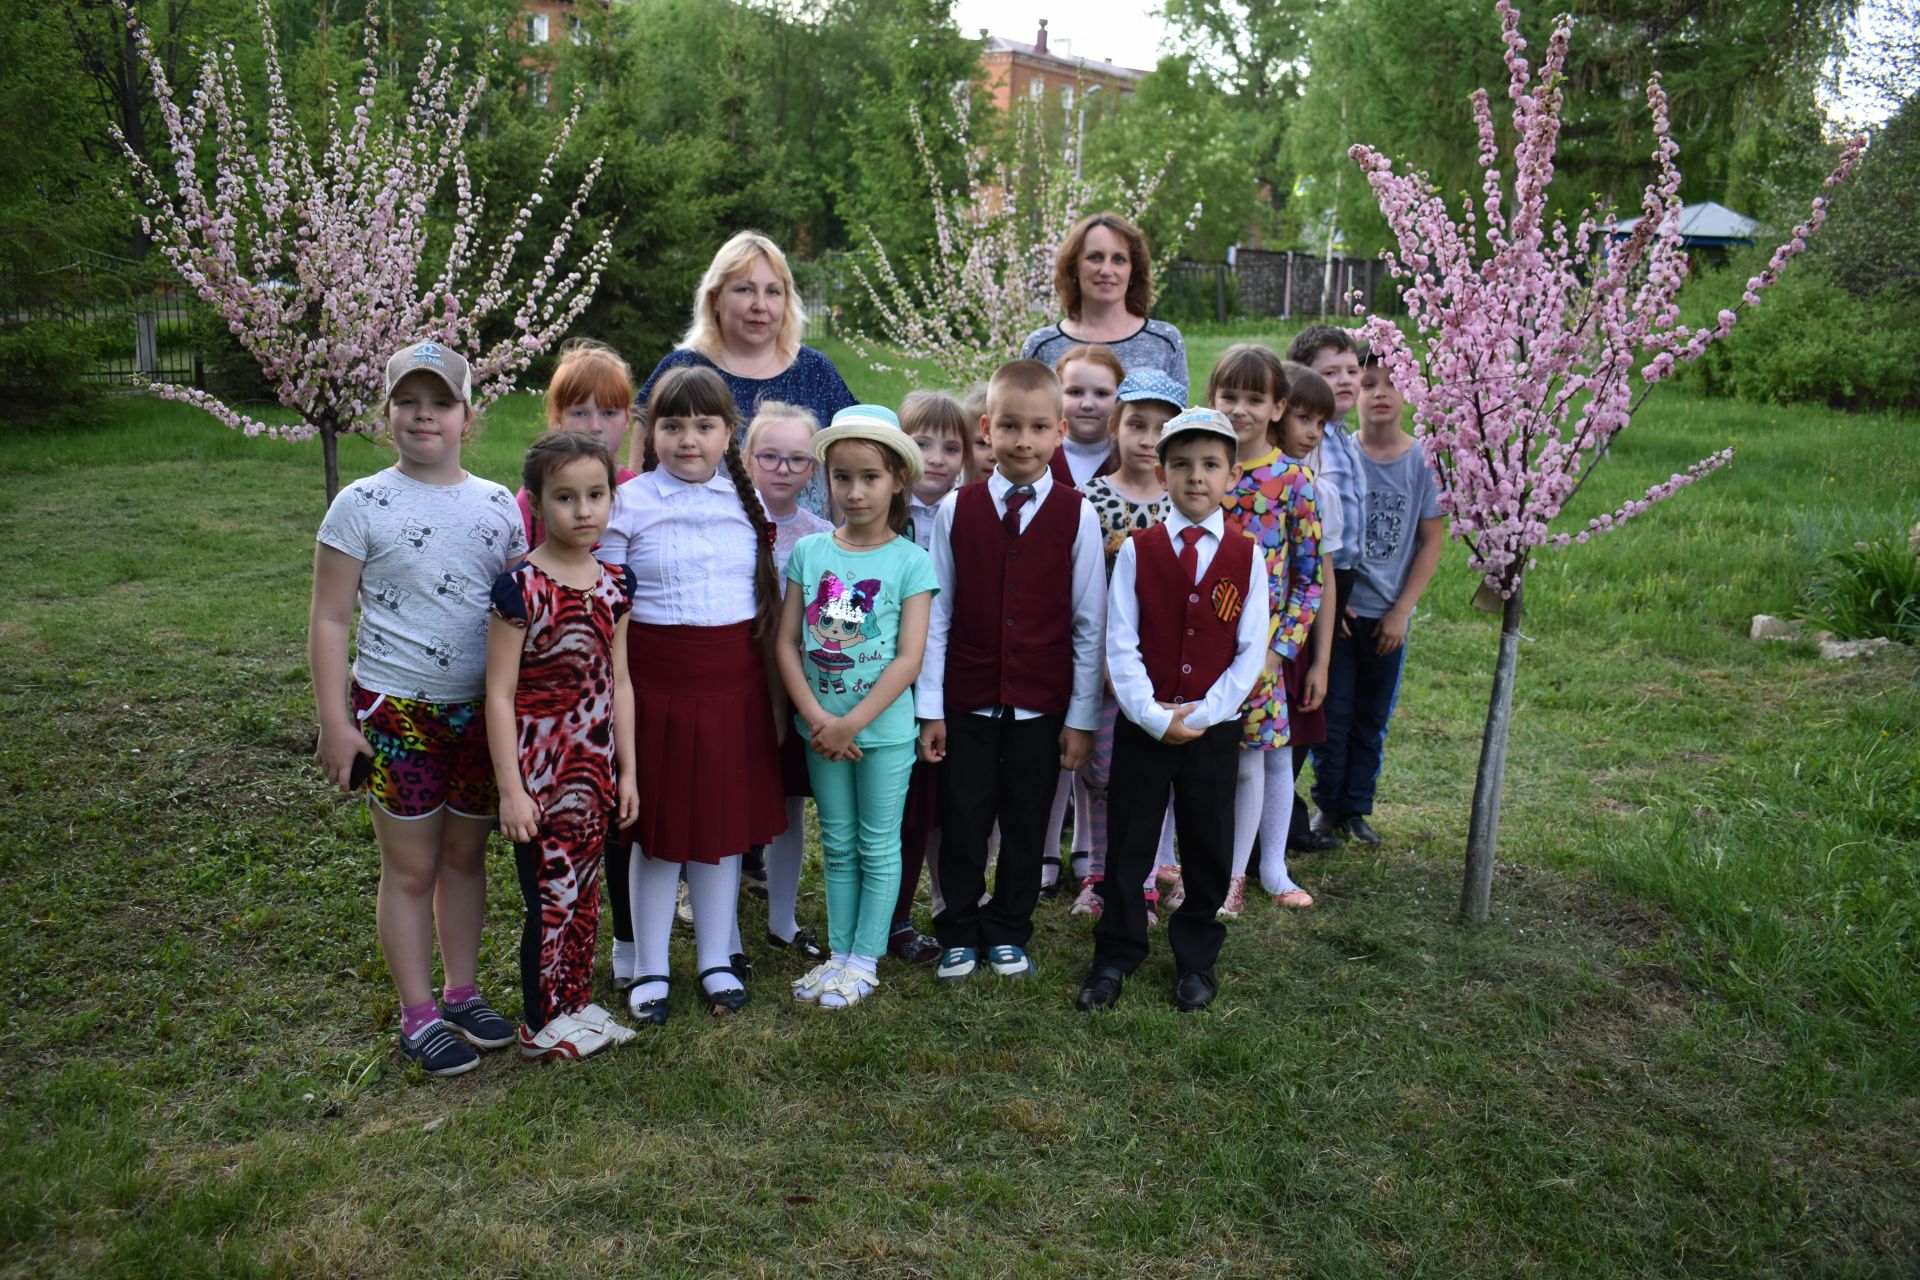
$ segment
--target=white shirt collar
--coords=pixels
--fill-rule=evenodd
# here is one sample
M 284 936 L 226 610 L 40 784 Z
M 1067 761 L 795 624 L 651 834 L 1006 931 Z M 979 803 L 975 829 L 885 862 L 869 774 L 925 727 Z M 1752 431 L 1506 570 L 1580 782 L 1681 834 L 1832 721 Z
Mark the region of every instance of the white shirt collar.
M 996 501 L 1004 505 L 1006 495 L 1015 487 L 1014 483 L 999 472 L 997 466 L 988 476 L 989 491 Z M 1046 498 L 1052 484 L 1051 468 L 1042 471 L 1040 477 L 1031 484 L 1036 505 Z
M 735 493 L 734 482 L 724 466 L 718 466 L 708 480 L 698 485 L 681 479 L 662 464 L 653 473 L 663 495 L 669 495 L 695 488 L 711 489 L 731 495 Z
M 1176 538 L 1187 527 L 1198 527 L 1217 539 L 1222 539 L 1224 530 L 1224 512 L 1220 509 L 1216 509 L 1200 522 L 1192 521 L 1170 503 L 1165 522 L 1170 538 Z

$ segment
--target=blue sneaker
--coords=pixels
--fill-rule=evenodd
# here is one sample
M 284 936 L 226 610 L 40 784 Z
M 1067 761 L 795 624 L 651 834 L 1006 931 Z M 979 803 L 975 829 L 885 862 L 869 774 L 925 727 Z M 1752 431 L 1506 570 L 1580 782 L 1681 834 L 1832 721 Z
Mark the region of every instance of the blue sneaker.
M 478 1065 L 479 1060 L 475 1050 L 456 1036 L 444 1020 L 437 1020 L 422 1029 L 413 1037 L 399 1036 L 401 1053 L 415 1062 L 430 1076 L 449 1077 L 469 1071 Z
M 517 1032 L 515 1027 L 490 1007 L 482 997 L 476 996 L 458 1005 L 440 1004 L 440 1010 L 443 1020 L 476 1049 L 495 1049 L 504 1047 L 515 1042 Z
M 1032 973 L 1033 965 L 1022 948 L 1007 943 L 989 948 L 987 958 L 994 972 L 1002 978 L 1022 978 Z
M 942 954 L 936 973 L 938 979 L 949 981 L 960 981 L 969 978 L 977 967 L 977 955 L 973 948 L 965 947 L 950 947 Z

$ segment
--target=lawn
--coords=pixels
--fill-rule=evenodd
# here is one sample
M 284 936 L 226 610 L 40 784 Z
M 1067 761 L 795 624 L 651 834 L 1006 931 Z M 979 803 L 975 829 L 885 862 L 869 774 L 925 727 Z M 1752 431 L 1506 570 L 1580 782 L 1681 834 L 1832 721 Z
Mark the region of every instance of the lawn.
M 950 990 L 890 963 L 878 999 L 838 1019 L 785 1000 L 791 962 L 761 947 L 749 1012 L 717 1024 L 693 1012 L 691 944 L 677 940 L 675 1019 L 638 1044 L 565 1069 L 495 1057 L 456 1082 L 427 1081 L 392 1053 L 395 1004 L 372 933 L 376 859 L 365 814 L 314 775 L 303 643 L 312 533 L 323 509 L 318 448 L 242 439 L 192 411 L 139 398 L 113 402 L 89 430 L 0 436 L 0 769 L 9 819 L 0 830 L 0 1270 L 19 1275 L 272 1275 L 1445 1276 L 1914 1275 L 1920 1260 L 1920 666 L 1909 649 L 1854 667 L 1823 664 L 1809 645 L 1749 643 L 1749 615 L 1790 611 L 1828 547 L 1920 517 L 1920 421 L 1697 401 L 1663 389 L 1580 500 L 1579 522 L 1717 447 L 1738 446 L 1736 465 L 1605 539 L 1543 560 L 1530 590 L 1493 924 L 1467 931 L 1450 923 L 1495 634 L 1452 547 L 1417 622 L 1377 818 L 1388 844 L 1295 863 L 1318 907 L 1286 916 L 1257 901 L 1230 934 L 1215 1009 L 1181 1018 L 1162 999 L 1172 973 L 1160 948 L 1113 1015 L 1083 1019 L 1069 1005 L 1090 949 L 1085 924 L 1043 905 L 1033 981 Z M 503 845 L 494 863 L 482 982 L 514 1012 L 519 895 Z M 469 467 L 510 484 L 539 407 L 520 397 L 492 409 Z M 859 394 L 896 401 L 902 388 L 826 343 Z M 385 464 L 377 446 L 349 440 L 340 457 L 348 478 Z M 1197 370 L 1231 339 L 1202 331 L 1189 341 Z M 824 924 L 816 870 L 803 886 L 802 919 Z

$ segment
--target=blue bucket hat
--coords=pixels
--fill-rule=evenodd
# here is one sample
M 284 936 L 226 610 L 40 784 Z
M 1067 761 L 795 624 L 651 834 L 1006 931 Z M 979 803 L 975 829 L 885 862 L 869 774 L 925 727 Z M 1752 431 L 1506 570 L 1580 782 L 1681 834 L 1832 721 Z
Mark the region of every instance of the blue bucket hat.
M 1184 383 L 1157 368 L 1144 368 L 1127 372 L 1116 391 L 1116 401 L 1131 402 L 1148 400 L 1166 403 L 1178 409 L 1185 405 L 1187 388 Z

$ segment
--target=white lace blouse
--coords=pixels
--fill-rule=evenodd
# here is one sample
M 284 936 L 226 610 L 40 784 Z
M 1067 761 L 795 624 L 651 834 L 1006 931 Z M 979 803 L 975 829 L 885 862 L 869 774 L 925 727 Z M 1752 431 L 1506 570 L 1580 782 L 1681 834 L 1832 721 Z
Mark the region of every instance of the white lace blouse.
M 595 554 L 604 562 L 631 567 L 636 579 L 631 617 L 646 624 L 682 626 L 721 626 L 751 620 L 757 611 L 754 590 L 755 536 L 730 477 L 723 468 L 703 484 L 689 484 L 663 468 L 633 477 L 617 488 L 610 522 Z

